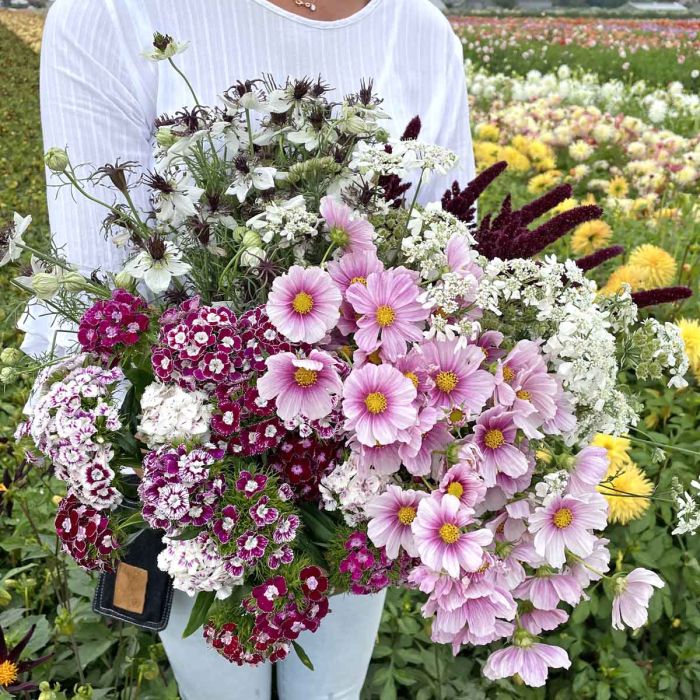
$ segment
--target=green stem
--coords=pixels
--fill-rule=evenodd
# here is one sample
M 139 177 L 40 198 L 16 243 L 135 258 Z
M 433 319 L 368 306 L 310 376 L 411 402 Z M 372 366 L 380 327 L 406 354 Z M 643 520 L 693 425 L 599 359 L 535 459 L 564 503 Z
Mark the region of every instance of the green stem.
M 633 442 L 650 445 L 666 451 L 674 451 L 696 457 L 700 457 L 700 452 L 686 449 L 672 445 L 668 445 L 655 442 L 651 440 L 631 436 L 627 437 Z

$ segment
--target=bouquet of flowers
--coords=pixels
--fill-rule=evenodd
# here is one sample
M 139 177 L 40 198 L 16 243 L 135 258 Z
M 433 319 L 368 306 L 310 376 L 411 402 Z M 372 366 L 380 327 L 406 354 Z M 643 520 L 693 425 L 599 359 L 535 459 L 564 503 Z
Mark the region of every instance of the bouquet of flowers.
M 291 79 L 282 87 L 267 78 L 238 83 L 225 93 L 221 107 L 196 106 L 156 122 L 156 171 L 140 173 L 136 162 L 107 164 L 88 176 L 112 184 L 115 198 L 105 203 L 105 234 L 125 248 L 127 260 L 120 272 L 82 276 L 58 254 L 32 250 L 21 239 L 29 219 L 18 218 L 5 235 L 3 263 L 31 250 L 33 273 L 16 280 L 58 317 L 55 323 L 74 338 L 72 346 L 41 358 L 30 417 L 17 431 L 32 460 L 48 464 L 67 489 L 55 522 L 64 550 L 87 570 L 112 570 L 133 534 L 147 527 L 161 531 L 166 545 L 157 562 L 178 588 L 198 598 L 191 623 L 222 656 L 241 665 L 285 658 L 302 631 L 318 629 L 336 592 L 373 593 L 393 584 L 422 590 L 434 641 L 460 647 L 504 641 L 483 669 L 489 679 L 519 675 L 528 685 L 543 685 L 550 667 L 569 667 L 566 651 L 537 641 L 541 633 L 563 625 L 589 585 L 604 579 L 613 599 L 613 626 L 642 626 L 658 575 L 642 569 L 608 576 L 607 496 L 615 492 L 606 449 L 590 445 L 597 434 L 625 435 L 637 421 L 641 400 L 623 377 L 661 378 L 680 388 L 688 361 L 676 326 L 638 317 L 638 308 L 688 295 L 682 287 L 603 297 L 585 273 L 621 250 L 612 248 L 575 262 L 540 253 L 576 226 L 602 214 L 595 205 L 552 213 L 571 193 L 564 185 L 517 211 L 507 198 L 500 210 L 476 223 L 476 200 L 506 166 L 494 165 L 462 189 L 456 182 L 440 202 L 418 205 L 420 188 L 431 175 L 448 173 L 457 157 L 442 147 L 420 141 L 420 119 L 414 118 L 398 140 L 381 125 L 386 116 L 370 82 L 339 104 L 330 104 L 323 80 Z M 45 160 L 62 184 L 85 194 L 84 179 L 63 150 L 51 149 Z M 150 58 L 171 62 L 182 46 L 158 34 Z M 153 209 L 146 217 L 134 206 L 130 191 L 138 184 L 151 188 Z M 684 527 L 698 527 L 698 509 L 688 496 Z M 38 364 L 26 359 L 3 371 L 5 380 Z M 138 514 L 122 505 L 137 498 Z

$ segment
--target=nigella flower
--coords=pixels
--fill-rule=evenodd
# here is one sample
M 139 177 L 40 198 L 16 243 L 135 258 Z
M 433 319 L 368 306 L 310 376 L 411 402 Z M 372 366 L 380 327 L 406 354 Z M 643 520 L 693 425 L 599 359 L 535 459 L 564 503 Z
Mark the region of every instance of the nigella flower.
M 400 440 L 406 442 L 409 438 L 403 432 L 416 424 L 418 415 L 413 403 L 416 397 L 416 390 L 411 380 L 390 365 L 377 365 L 367 364 L 361 368 L 353 370 L 345 381 L 343 392 L 343 410 L 346 417 L 345 426 L 346 430 L 354 430 L 360 443 L 372 447 L 378 445 L 387 445 Z
M 291 542 L 295 539 L 297 531 L 300 525 L 300 520 L 298 516 L 294 514 L 291 514 L 281 519 L 273 534 L 273 541 L 277 544 L 282 544 Z
M 328 228 L 331 241 L 341 248 L 346 249 L 350 254 L 361 253 L 373 253 L 376 249 L 373 242 L 375 232 L 371 223 L 357 214 L 346 204 L 330 196 L 324 196 L 320 202 L 319 212 L 325 221 Z
M 630 574 L 615 579 L 614 586 L 615 594 L 612 611 L 612 627 L 621 631 L 626 625 L 633 629 L 637 629 L 646 623 L 648 615 L 648 606 L 653 593 L 653 587 L 662 588 L 665 584 L 656 573 L 642 568 L 636 568 Z
M 222 544 L 226 544 L 230 540 L 232 531 L 240 517 L 238 510 L 235 505 L 229 504 L 222 509 L 221 518 L 215 521 L 212 527 L 213 532 Z
M 141 53 L 144 57 L 152 61 L 156 62 L 170 59 L 176 55 L 185 51 L 189 46 L 189 42 L 179 43 L 174 40 L 170 35 L 166 35 L 156 32 L 154 34 L 152 47 Z
M 146 248 L 125 264 L 123 270 L 138 280 L 143 280 L 150 290 L 156 294 L 160 294 L 166 291 L 170 285 L 172 278 L 187 274 L 192 267 L 182 260 L 182 253 L 173 243 L 164 241 L 160 236 L 155 235 L 148 241 Z
M 237 548 L 237 555 L 243 562 L 250 563 L 255 561 L 263 557 L 269 541 L 266 537 L 249 529 L 236 540 Z
M 533 542 L 535 551 L 552 566 L 559 568 L 566 563 L 566 549 L 583 559 L 591 554 L 596 539 L 591 530 L 595 529 L 602 530 L 607 526 L 607 506 L 604 501 L 583 499 L 568 495 L 553 497 L 545 506 L 538 508 L 530 516 L 529 531 L 535 535 Z
M 430 313 L 418 300 L 421 291 L 410 272 L 397 269 L 370 274 L 365 285 L 359 284 L 351 285 L 346 292 L 346 298 L 357 313 L 361 315 L 357 322 L 358 329 L 354 339 L 360 349 L 366 352 L 372 352 L 381 346 L 382 357 L 392 361 L 405 354 L 408 342 L 421 340 L 424 322 Z
M 341 293 L 329 275 L 317 267 L 305 269 L 299 266 L 292 266 L 288 273 L 274 280 L 266 308 L 270 320 L 277 330 L 293 342 L 316 343 L 335 327 L 340 315 L 339 307 L 342 300 Z
M 430 392 L 430 400 L 435 406 L 450 409 L 457 407 L 462 407 L 474 413 L 481 411 L 487 400 L 491 397 L 494 387 L 494 379 L 490 373 L 480 368 L 485 356 L 479 347 L 471 345 L 460 348 L 458 339 L 452 341 L 432 341 L 424 344 L 421 348 L 424 361 L 429 368 L 434 385 Z
M 13 224 L 4 229 L 0 229 L 0 268 L 16 260 L 21 256 L 23 240 L 22 237 L 32 220 L 32 216 L 22 217 L 15 211 L 13 219 Z
M 418 505 L 421 499 L 428 495 L 424 492 L 409 490 L 402 490 L 399 486 L 389 485 L 384 493 L 373 498 L 364 505 L 365 514 L 370 518 L 367 529 L 368 536 L 376 547 L 385 547 L 387 556 L 391 559 L 397 559 L 401 547 L 412 557 L 418 556 L 418 551 L 414 542 L 411 526 L 416 517 Z
M 236 482 L 236 489 L 244 494 L 249 499 L 264 489 L 269 478 L 263 474 L 257 474 L 253 475 L 250 471 L 242 471 L 239 476 Z
M 270 525 L 276 522 L 279 517 L 279 512 L 276 508 L 269 506 L 269 496 L 262 496 L 253 507 L 249 508 L 249 514 L 256 525 L 260 528 Z
M 482 566 L 484 547 L 492 542 L 493 536 L 489 530 L 483 529 L 467 532 L 465 528 L 474 523 L 473 510 L 463 506 L 455 496 L 434 492 L 430 497 L 422 499 L 418 506 L 416 518 L 412 525 L 416 545 L 422 562 L 432 569 L 438 572 L 444 569 L 451 577 L 458 578 L 462 572 L 476 571 Z
M 335 366 L 335 360 L 328 353 L 314 349 L 304 359 L 289 352 L 268 357 L 266 361 L 268 371 L 256 381 L 260 397 L 267 401 L 276 398 L 277 414 L 281 419 L 287 421 L 301 416 L 311 420 L 318 420 L 329 415 L 333 408 L 333 396 L 342 394 L 342 383 Z
M 240 203 L 243 203 L 251 189 L 255 189 L 259 191 L 263 191 L 275 188 L 275 177 L 277 170 L 273 167 L 259 166 L 251 165 L 245 155 L 239 155 L 234 162 L 236 168 L 236 172 L 233 182 L 225 193 L 229 195 L 235 195 Z

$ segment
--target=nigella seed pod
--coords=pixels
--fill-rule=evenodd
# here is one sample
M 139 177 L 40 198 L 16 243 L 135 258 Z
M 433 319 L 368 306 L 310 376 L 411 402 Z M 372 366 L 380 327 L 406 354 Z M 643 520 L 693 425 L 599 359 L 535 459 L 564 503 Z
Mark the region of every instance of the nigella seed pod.
M 44 161 L 47 167 L 52 171 L 56 173 L 61 173 L 65 172 L 69 164 L 69 159 L 67 153 L 64 149 L 53 147 L 47 151 L 44 157 Z

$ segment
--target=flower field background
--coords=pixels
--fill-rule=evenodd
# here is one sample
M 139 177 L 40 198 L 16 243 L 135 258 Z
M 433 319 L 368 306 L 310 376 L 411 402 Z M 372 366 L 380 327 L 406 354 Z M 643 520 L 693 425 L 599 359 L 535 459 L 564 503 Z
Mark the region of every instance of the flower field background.
M 394 591 L 390 594 L 365 693 L 367 699 L 449 700 L 467 698 L 700 698 L 700 547 L 691 536 L 672 536 L 673 520 L 669 492 L 674 476 L 686 482 L 698 477 L 700 345 L 699 303 L 700 244 L 700 21 L 619 20 L 461 17 L 453 23 L 463 41 L 472 102 L 472 126 L 479 169 L 506 159 L 510 172 L 489 193 L 488 209 L 510 191 L 518 205 L 562 182 L 571 183 L 576 200 L 564 202 L 557 210 L 594 200 L 604 206 L 606 219 L 581 226 L 556 252 L 579 257 L 611 245 L 623 246 L 626 253 L 599 268 L 598 282 L 605 293 L 625 282 L 635 290 L 680 283 L 692 287 L 697 296 L 683 303 L 657 307 L 657 318 L 680 323 L 696 380 L 680 392 L 650 380 L 642 437 L 634 442 L 600 439 L 610 451 L 618 490 L 649 494 L 645 474 L 660 482 L 657 504 L 638 496 L 611 499 L 613 568 L 624 563 L 658 569 L 667 584 L 652 600 L 649 624 L 635 633 L 610 630 L 610 604 L 600 590 L 576 610 L 566 631 L 549 637 L 568 650 L 573 662 L 570 672 L 554 674 L 546 690 L 529 690 L 510 682 L 488 683 L 478 673 L 486 653 L 452 656 L 448 648 L 434 646 L 412 593 Z M 30 672 L 33 680 L 43 682 L 40 700 L 71 698 L 176 699 L 177 691 L 157 638 L 98 618 L 90 610 L 94 581 L 59 555 L 53 524 L 60 485 L 24 468 L 10 438 L 29 390 L 25 387 L 0 393 L 0 518 L 0 623 L 11 649 L 33 625 L 37 626 L 22 658 L 53 657 Z M 0 12 L 0 223 L 16 211 L 34 216 L 34 236 L 48 235 L 38 103 L 38 53 L 43 20 L 37 14 Z M 7 277 L 0 271 L 1 347 L 15 347 L 20 339 L 13 329 L 20 307 Z M 668 442 L 668 450 L 644 443 Z M 0 657 L 0 683 L 7 668 Z

